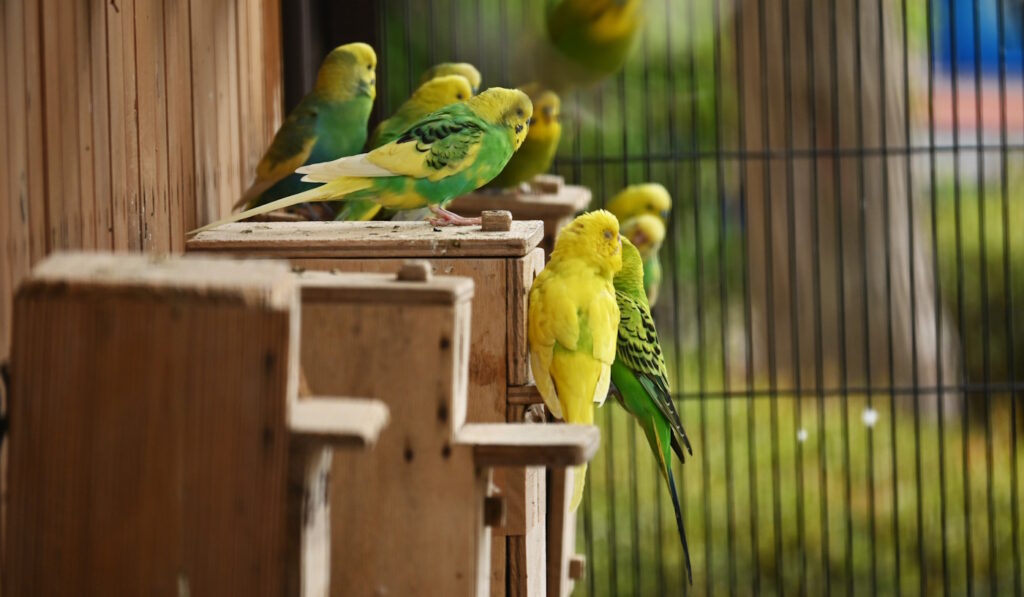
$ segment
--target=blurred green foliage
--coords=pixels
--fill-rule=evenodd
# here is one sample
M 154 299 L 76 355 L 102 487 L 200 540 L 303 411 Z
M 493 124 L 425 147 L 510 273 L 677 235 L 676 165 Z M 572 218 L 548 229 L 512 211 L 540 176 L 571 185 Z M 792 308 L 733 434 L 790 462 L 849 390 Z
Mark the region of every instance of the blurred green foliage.
M 1024 293 L 1024 240 L 1020 231 L 1024 221 L 1024 168 L 1011 175 L 1005 198 L 997 185 L 989 184 L 983 199 L 974 187 L 962 184 L 958 198 L 952 180 L 939 187 L 935 212 L 937 235 L 937 254 L 943 301 L 947 312 L 958 325 L 966 375 L 970 382 L 1010 382 L 1013 372 L 1017 380 L 1024 378 Z M 1012 283 L 1007 284 L 1007 272 Z

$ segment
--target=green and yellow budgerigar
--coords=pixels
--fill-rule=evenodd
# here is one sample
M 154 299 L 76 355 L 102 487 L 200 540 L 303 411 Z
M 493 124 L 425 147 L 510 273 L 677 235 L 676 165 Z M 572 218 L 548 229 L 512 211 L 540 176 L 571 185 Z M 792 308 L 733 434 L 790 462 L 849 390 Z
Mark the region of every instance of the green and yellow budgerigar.
M 420 80 L 420 84 L 434 78 L 450 75 L 459 75 L 465 77 L 470 83 L 472 92 L 474 95 L 478 93 L 482 82 L 482 78 L 478 69 L 470 63 L 440 63 L 431 67 L 425 71 Z
M 469 100 L 448 106 L 421 119 L 395 140 L 367 153 L 300 168 L 298 172 L 305 175 L 303 181 L 322 184 L 316 188 L 233 215 L 203 227 L 195 232 L 306 202 L 328 201 L 346 199 L 370 199 L 384 207 L 399 210 L 429 207 L 435 216 L 434 225 L 462 225 L 479 224 L 480 218 L 465 218 L 443 209 L 453 198 L 479 188 L 499 173 L 526 136 L 533 106 L 526 94 L 518 90 L 492 88 Z
M 560 110 L 560 99 L 554 92 L 546 91 L 533 98 L 534 113 L 529 132 L 522 146 L 514 155 L 501 173 L 486 186 L 493 188 L 510 188 L 531 180 L 537 175 L 547 171 L 555 157 L 561 135 Z
M 649 304 L 652 308 L 656 304 L 662 278 L 662 269 L 659 256 L 659 251 L 666 235 L 666 227 L 662 220 L 656 216 L 645 213 L 629 218 L 621 223 L 621 233 L 624 238 L 629 239 L 639 252 L 643 262 L 643 282 Z
M 548 88 L 565 92 L 574 87 L 592 85 L 622 69 L 633 47 L 644 20 L 644 0 L 551 0 L 546 13 L 546 41 L 533 58 L 536 78 Z
M 415 90 L 411 97 L 398 108 L 392 116 L 378 124 L 367 143 L 367 150 L 373 150 L 400 137 L 409 127 L 425 116 L 451 104 L 465 100 L 472 96 L 470 84 L 462 75 L 445 75 L 427 81 Z M 352 199 L 332 207 L 336 210 L 336 220 L 364 221 L 373 219 L 382 207 L 370 199 Z
M 622 268 L 614 279 L 614 290 L 620 314 L 615 359 L 611 369 L 611 377 L 616 398 L 640 425 L 660 467 L 670 492 L 681 542 L 686 558 L 687 573 L 692 583 L 690 560 L 680 507 L 677 488 L 671 466 L 673 452 L 684 462 L 684 449 L 692 456 L 692 449 L 671 396 L 665 363 L 643 285 L 643 268 L 640 253 L 625 236 L 622 242 Z
M 612 280 L 623 264 L 618 222 L 610 212 L 599 210 L 579 216 L 558 234 L 550 260 L 533 283 L 529 296 L 528 331 L 530 361 L 537 389 L 554 416 L 569 423 L 593 424 L 595 403 L 601 404 L 607 396 L 612 362 L 615 357 L 616 330 L 619 324 L 619 315 Z M 574 511 L 581 501 L 585 482 L 586 464 L 576 468 L 571 506 Z
M 258 165 L 256 179 L 235 204 L 235 208 L 256 206 L 312 188 L 309 184 L 301 182 L 301 175 L 294 174 L 296 169 L 306 164 L 332 160 L 361 152 L 366 141 L 368 120 L 376 94 L 376 56 L 374 50 L 366 43 L 351 43 L 339 47 L 330 52 L 321 65 L 313 91 L 307 94 L 285 119 Z
M 648 214 L 659 217 L 663 224 L 667 223 L 672 204 L 672 199 L 667 189 L 659 183 L 642 183 L 628 186 L 615 195 L 607 204 L 607 208 L 622 222 L 641 214 Z

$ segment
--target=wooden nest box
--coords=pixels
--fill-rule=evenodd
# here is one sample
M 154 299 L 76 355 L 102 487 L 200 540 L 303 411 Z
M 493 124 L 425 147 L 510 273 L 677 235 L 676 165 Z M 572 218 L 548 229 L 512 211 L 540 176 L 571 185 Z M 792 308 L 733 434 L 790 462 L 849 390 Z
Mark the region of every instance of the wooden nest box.
M 541 221 L 511 221 L 506 215 L 486 214 L 484 227 L 433 227 L 425 222 L 365 222 L 235 223 L 197 234 L 186 246 L 192 252 L 289 259 L 295 269 L 307 272 L 370 272 L 396 274 L 411 259 L 425 260 L 434 279 L 420 290 L 421 298 L 398 301 L 390 306 L 362 304 L 336 326 L 310 323 L 310 298 L 305 298 L 302 363 L 312 391 L 319 393 L 355 393 L 383 398 L 392 409 L 393 423 L 387 434 L 401 433 L 400 405 L 425 393 L 429 402 L 415 406 L 424 409 L 421 417 L 437 426 L 442 408 L 437 392 L 443 389 L 455 397 L 445 416 L 455 434 L 462 419 L 471 424 L 522 423 L 527 407 L 540 401 L 529 374 L 526 325 L 529 288 L 544 264 L 544 253 L 538 246 L 545 232 Z M 491 476 L 508 509 L 505 523 L 494 527 L 490 563 L 492 594 L 533 595 L 547 595 L 547 562 L 549 548 L 560 552 L 566 530 L 548 533 L 546 460 L 498 467 Z M 459 378 L 433 376 L 427 384 L 427 359 L 445 355 L 454 359 L 462 345 L 469 366 L 464 388 L 451 387 Z M 441 288 L 444 275 L 472 278 L 472 304 L 457 286 L 451 287 L 448 307 L 426 306 L 426 288 Z M 422 466 L 429 477 L 445 470 L 451 463 L 426 464 L 424 453 L 413 447 L 411 462 Z M 405 359 L 394 358 L 395 351 L 407 352 L 412 345 L 418 347 Z M 436 325 L 439 320 L 451 322 L 445 337 Z M 433 541 L 451 532 L 437 527 Z M 377 353 L 368 348 L 374 340 L 382 343 Z M 458 345 L 457 334 L 466 334 L 467 344 Z M 335 533 L 349 522 L 339 524 L 336 504 Z M 361 339 L 356 346 L 348 338 L 355 332 Z M 391 449 L 381 446 L 379 456 L 384 459 Z M 390 474 L 390 468 L 380 466 L 377 474 Z M 436 554 L 438 547 L 423 548 L 427 554 Z M 337 458 L 334 476 L 342 475 Z M 401 460 L 390 466 L 410 467 Z M 364 364 L 349 370 L 349 362 Z M 405 445 L 394 448 L 405 455 Z M 425 451 L 433 459 L 437 450 Z
M 67 254 L 46 259 L 20 287 L 14 308 L 10 441 L 9 547 L 4 592 L 8 595 L 324 595 L 329 582 L 326 478 L 332 452 L 325 447 L 358 447 L 373 443 L 388 417 L 387 407 L 375 400 L 297 398 L 299 294 L 295 278 L 284 263 L 96 254 Z
M 518 188 L 499 190 L 479 190 L 455 199 L 447 208 L 454 212 L 466 216 L 475 216 L 486 210 L 508 210 L 516 220 L 541 220 L 544 224 L 544 236 L 540 245 L 544 250 L 546 255 L 550 256 L 558 232 L 578 214 L 589 206 L 592 196 L 590 189 L 582 186 L 565 184 L 562 176 L 542 174 Z

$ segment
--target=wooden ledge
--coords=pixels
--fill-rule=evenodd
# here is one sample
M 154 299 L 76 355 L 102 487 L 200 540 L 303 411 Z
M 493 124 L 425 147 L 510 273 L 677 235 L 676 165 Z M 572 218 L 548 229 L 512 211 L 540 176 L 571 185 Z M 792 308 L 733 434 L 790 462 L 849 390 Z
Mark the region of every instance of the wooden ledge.
M 366 447 L 374 444 L 383 428 L 389 420 L 389 409 L 383 402 L 373 399 L 317 397 L 310 397 L 291 402 L 289 408 L 289 427 L 293 435 L 302 440 L 339 447 Z
M 228 251 L 250 255 L 268 255 L 285 258 L 404 258 L 485 257 L 520 257 L 529 253 L 541 242 L 544 232 L 543 221 L 513 221 L 508 232 L 481 231 L 480 226 L 453 226 L 436 228 L 425 222 L 304 222 L 232 223 L 197 234 L 187 241 L 187 251 Z
M 427 281 L 408 281 L 398 280 L 395 274 L 329 272 L 308 270 L 297 274 L 303 303 L 332 302 L 406 304 L 436 304 L 449 305 L 472 299 L 474 292 L 474 281 L 470 278 L 455 276 L 435 276 Z
M 514 466 L 570 466 L 582 464 L 592 459 L 600 444 L 600 430 L 591 425 L 553 424 L 517 424 L 497 423 L 493 424 L 466 424 L 457 433 L 457 443 L 473 447 L 475 463 L 481 467 Z

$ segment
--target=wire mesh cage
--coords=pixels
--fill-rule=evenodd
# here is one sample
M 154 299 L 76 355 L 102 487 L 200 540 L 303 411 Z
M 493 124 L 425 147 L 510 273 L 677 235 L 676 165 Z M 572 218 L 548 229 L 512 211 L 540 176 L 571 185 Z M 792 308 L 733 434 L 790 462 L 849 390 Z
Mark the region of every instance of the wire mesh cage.
M 666 277 L 655 313 L 682 419 L 694 441 L 695 455 L 677 471 L 694 567 L 694 584 L 688 586 L 669 500 L 642 436 L 622 409 L 610 403 L 598 412 L 604 447 L 591 469 L 579 530 L 588 565 L 579 595 L 735 594 L 1022 594 L 1019 402 L 1024 395 L 1024 338 L 1019 315 L 1024 298 L 1024 135 L 1024 5 L 1018 0 L 645 0 L 646 23 L 622 73 L 562 99 L 565 130 L 553 172 L 593 189 L 596 209 L 627 183 L 662 182 L 675 198 L 662 258 Z M 405 99 L 427 66 L 452 59 L 475 63 L 488 85 L 518 85 L 523 48 L 544 32 L 544 0 L 381 0 L 359 14 L 380 55 L 377 119 Z

